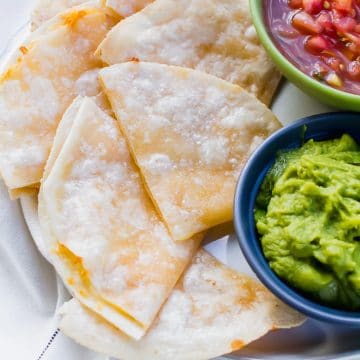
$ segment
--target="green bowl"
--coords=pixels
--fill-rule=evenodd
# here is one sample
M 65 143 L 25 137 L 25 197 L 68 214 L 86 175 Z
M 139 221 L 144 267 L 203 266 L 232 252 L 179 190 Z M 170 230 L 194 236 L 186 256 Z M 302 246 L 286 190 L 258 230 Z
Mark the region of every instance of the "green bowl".
M 263 15 L 263 0 L 249 0 L 253 21 L 260 40 L 270 57 L 287 79 L 293 83 L 299 88 L 311 96 L 328 105 L 342 109 L 357 111 L 360 111 L 360 96 L 341 91 L 321 83 L 307 75 L 297 68 L 289 61 L 285 57 L 277 48 L 267 30 Z

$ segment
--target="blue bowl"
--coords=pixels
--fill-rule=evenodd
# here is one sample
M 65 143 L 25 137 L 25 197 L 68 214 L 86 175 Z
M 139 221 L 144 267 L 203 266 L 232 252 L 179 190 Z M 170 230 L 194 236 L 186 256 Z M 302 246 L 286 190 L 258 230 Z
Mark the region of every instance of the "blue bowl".
M 310 139 L 323 140 L 338 138 L 345 133 L 349 134 L 360 144 L 360 114 L 347 112 L 332 113 L 320 114 L 302 119 L 291 125 L 283 128 L 272 135 L 253 153 L 243 170 L 238 183 L 234 203 L 234 219 L 235 227 L 240 246 L 250 266 L 266 287 L 287 304 L 308 316 L 319 320 L 356 326 L 360 326 L 360 311 L 356 312 L 345 311 L 327 307 L 309 299 L 285 283 L 273 272 L 264 256 L 256 230 L 253 211 L 257 194 L 267 172 L 274 163 L 276 154 L 279 150 L 296 148 L 301 146 L 303 142 Z

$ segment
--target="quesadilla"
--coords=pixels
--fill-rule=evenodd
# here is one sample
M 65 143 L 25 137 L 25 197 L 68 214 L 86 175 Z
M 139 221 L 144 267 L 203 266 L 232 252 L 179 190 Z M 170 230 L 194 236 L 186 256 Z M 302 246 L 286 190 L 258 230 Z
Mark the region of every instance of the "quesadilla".
M 39 219 L 52 256 L 52 262 L 73 295 L 84 304 L 103 317 L 123 332 L 136 339 L 143 336 L 192 257 L 202 237 L 198 235 L 185 243 L 176 243 L 170 236 L 165 226 L 158 216 L 143 187 L 138 171 L 132 161 L 124 139 L 121 134 L 116 120 L 106 114 L 89 98 L 74 102 L 71 109 L 67 111 L 59 127 L 49 159 L 39 194 Z
M 238 85 L 255 95 L 266 104 L 270 103 L 280 79 L 280 74 L 270 60 L 258 39 L 251 17 L 248 0 L 157 0 L 138 13 L 122 21 L 112 29 L 101 44 L 97 52 L 105 63 L 110 65 L 135 59 L 142 61 L 155 62 L 192 68 L 206 72 Z
M 236 182 L 245 162 L 253 150 L 270 134 L 281 126 L 270 110 L 253 96 L 237 86 L 205 73 L 183 68 L 152 63 L 130 62 L 116 65 L 100 70 L 99 77 L 141 172 L 151 196 L 175 240 L 185 240 L 199 232 L 232 219 L 233 200 Z
M 115 24 L 115 20 L 103 6 L 87 4 L 83 6 L 77 7 L 60 14 L 45 24 L 32 34 L 13 56 L 6 70 L 0 78 L 0 171 L 4 181 L 10 190 L 27 187 L 36 187 L 42 176 L 45 163 L 49 154 L 57 126 L 65 110 L 78 94 L 77 81 L 83 74 L 102 66 L 102 62 L 95 58 L 94 51 L 109 29 Z
M 299 325 L 305 320 L 301 315 L 287 307 L 255 280 L 231 270 L 218 262 L 203 250 L 199 250 L 192 264 L 181 278 L 147 334 L 138 342 L 130 339 L 74 300 L 64 305 L 60 312 L 61 319 L 59 326 L 62 332 L 81 344 L 94 350 L 122 360 L 204 360 L 235 351 L 264 335 L 271 330 L 279 328 L 288 328 Z

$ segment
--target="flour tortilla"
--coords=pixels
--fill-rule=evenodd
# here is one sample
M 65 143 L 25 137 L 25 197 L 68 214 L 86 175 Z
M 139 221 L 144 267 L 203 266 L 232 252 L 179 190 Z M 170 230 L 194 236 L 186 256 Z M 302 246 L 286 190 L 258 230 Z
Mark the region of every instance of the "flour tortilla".
M 49 250 L 52 255 L 52 262 L 68 287 L 76 298 L 128 335 L 136 339 L 143 336 L 192 257 L 198 246 L 202 236 L 198 235 L 188 242 L 180 244 L 172 240 L 154 208 L 143 187 L 138 171 L 132 162 L 125 141 L 120 132 L 117 122 L 100 109 L 90 98 L 75 101 L 65 115 L 57 133 L 41 187 L 39 197 L 39 218 Z M 71 119 L 73 124 L 69 130 Z
M 213 358 L 239 349 L 274 329 L 295 327 L 304 321 L 304 317 L 292 310 L 278 300 L 255 280 L 231 270 L 218 262 L 203 250 L 199 250 L 191 265 L 180 280 L 149 331 L 138 343 L 128 338 L 74 300 L 64 305 L 60 312 L 61 319 L 59 326 L 62 332 L 81 344 L 94 350 L 122 360 L 203 360 Z
M 113 116 L 113 113 L 107 98 L 104 93 L 100 89 L 100 85 L 98 79 L 98 73 L 99 69 L 95 69 L 90 76 L 85 73 L 77 82 L 78 93 L 80 94 L 72 103 L 65 112 L 57 128 L 56 133 L 49 157 L 48 157 L 42 179 L 44 181 L 48 176 L 71 130 L 75 118 L 82 104 L 87 97 L 93 101 L 98 107 L 108 115 Z M 93 95 L 91 96 L 85 96 L 87 95 Z
M 88 0 L 39 0 L 32 14 L 32 21 L 31 26 L 33 31 L 45 22 L 58 14 L 69 8 L 83 4 L 88 2 Z M 102 3 L 106 3 L 107 7 L 112 10 L 116 13 L 121 17 L 125 17 L 129 16 L 142 9 L 147 5 L 155 0 L 103 0 Z
M 79 96 L 74 101 L 64 114 L 62 121 L 60 123 L 61 127 L 70 130 L 67 124 L 67 121 L 63 118 L 69 118 L 70 125 L 72 121 L 72 111 L 77 111 L 75 104 L 85 96 L 91 96 L 92 100 L 104 111 L 109 115 L 113 117 L 113 113 L 107 98 L 103 93 L 100 88 L 97 76 L 99 69 L 93 69 L 82 74 L 75 84 L 76 91 Z M 23 196 L 31 196 L 37 194 L 39 190 L 39 184 L 35 184 L 37 185 L 14 189 L 9 189 L 9 194 L 11 199 L 16 200 Z M 56 136 L 57 141 L 61 140 L 57 150 L 60 151 L 63 142 L 67 135 L 67 132 L 62 139 L 60 135 Z M 53 144 L 51 153 L 51 157 L 55 155 L 57 146 Z M 60 125 L 56 131 L 60 133 L 64 129 L 59 129 Z M 48 159 L 47 163 L 53 162 L 53 159 Z M 47 176 L 43 173 L 43 177 Z
M 80 96 L 78 96 L 68 108 L 65 112 L 57 128 L 56 133 L 50 154 L 46 163 L 46 164 L 42 179 L 43 183 L 46 180 L 52 169 L 56 160 L 59 155 L 64 144 L 72 128 L 75 119 L 85 98 Z
M 97 4 L 89 4 L 66 11 L 54 18 L 39 28 L 12 57 L 6 71 L 0 76 L 0 172 L 6 184 L 10 190 L 28 187 L 36 187 L 40 181 L 53 140 L 57 126 L 64 112 L 78 94 L 78 80 L 85 73 L 98 69 L 102 64 L 94 55 L 94 51 L 107 32 L 115 23 L 114 18 L 109 14 L 107 9 Z
M 141 10 L 149 4 L 153 2 L 155 0 L 106 0 L 106 6 L 107 6 L 123 17 L 127 17 Z
M 201 231 L 231 220 L 233 215 L 233 200 L 236 182 L 245 162 L 254 149 L 270 134 L 281 126 L 271 111 L 257 99 L 239 87 L 205 73 L 183 68 L 152 63 L 129 62 L 102 69 L 99 74 L 100 80 L 127 139 L 133 155 L 141 171 L 152 198 L 175 240 L 184 240 Z
M 38 0 L 37 4 L 32 14 L 32 21 L 31 25 L 33 30 L 37 29 L 41 25 L 48 20 L 67 9 L 73 7 L 86 3 L 89 0 Z
M 105 63 L 110 65 L 135 59 L 142 61 L 155 62 L 192 68 L 206 72 L 238 85 L 255 95 L 266 104 L 270 103 L 280 79 L 280 74 L 270 60 L 259 41 L 254 27 L 252 23 L 248 0 L 157 0 L 138 13 L 122 21 L 111 30 L 97 51 Z

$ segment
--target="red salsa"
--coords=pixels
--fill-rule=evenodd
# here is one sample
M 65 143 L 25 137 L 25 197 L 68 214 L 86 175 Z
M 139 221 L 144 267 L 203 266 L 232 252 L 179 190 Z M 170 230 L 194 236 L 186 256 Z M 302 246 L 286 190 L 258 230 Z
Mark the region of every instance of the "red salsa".
M 283 54 L 297 67 L 305 73 L 322 82 L 341 90 L 360 95 L 360 0 L 265 0 L 265 17 L 268 28 L 276 44 Z

